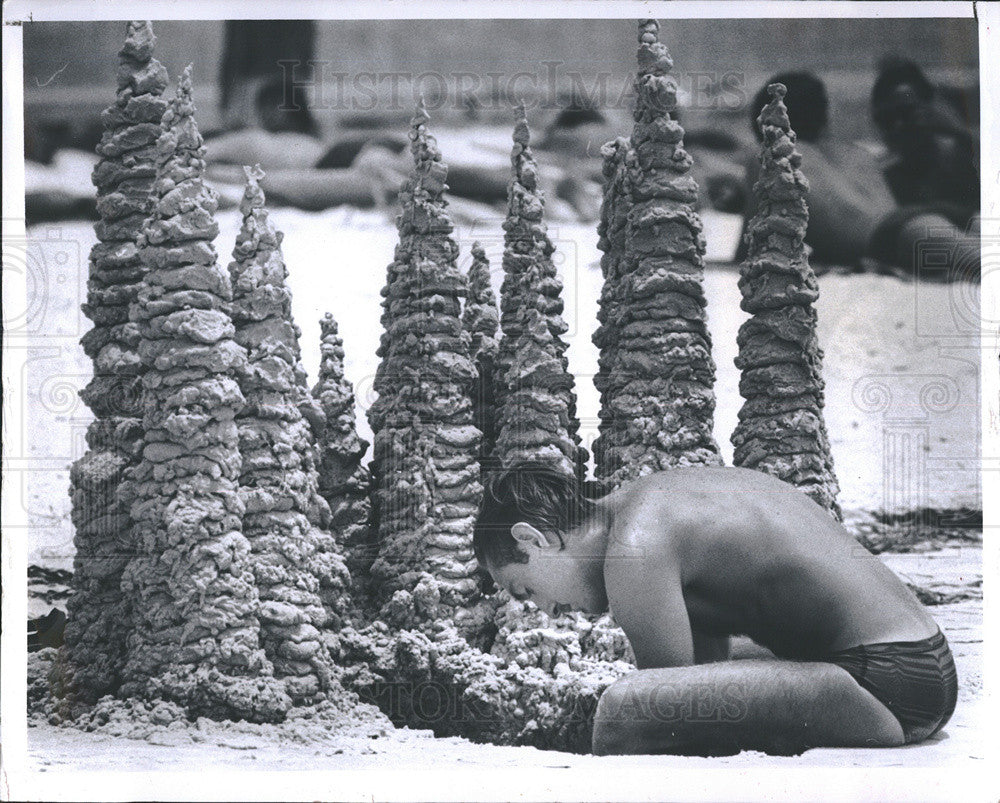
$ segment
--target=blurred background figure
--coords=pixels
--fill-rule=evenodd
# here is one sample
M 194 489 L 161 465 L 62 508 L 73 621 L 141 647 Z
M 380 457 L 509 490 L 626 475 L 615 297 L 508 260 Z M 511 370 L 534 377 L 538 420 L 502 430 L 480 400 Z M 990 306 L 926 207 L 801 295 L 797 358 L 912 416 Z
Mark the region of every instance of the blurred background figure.
M 943 253 L 949 250 L 953 253 L 952 268 L 957 266 L 971 277 L 978 277 L 980 270 L 979 239 L 980 185 L 979 138 L 966 111 L 969 106 L 937 90 L 914 61 L 893 56 L 882 60 L 871 94 L 871 114 L 887 150 L 881 173 L 899 208 L 882 222 L 874 236 L 871 248 L 874 258 L 906 267 L 916 258 L 914 269 L 926 273 L 930 267 L 920 261 L 920 247 L 930 247 Z
M 934 87 L 914 62 L 896 57 L 882 60 L 871 96 L 872 117 L 889 152 L 890 160 L 883 172 L 899 204 L 950 204 L 964 211 L 967 218 L 978 210 L 980 202 L 979 153 L 978 136 L 973 133 L 969 120 L 963 120 L 959 109 L 937 94 Z
M 156 22 L 156 53 L 173 77 L 194 62 L 199 123 L 208 143 L 210 174 L 224 206 L 237 204 L 242 192 L 244 164 L 262 164 L 269 203 L 315 212 L 338 206 L 382 207 L 390 217 L 399 185 L 412 167 L 406 132 L 417 97 L 424 94 L 447 163 L 453 212 L 472 221 L 502 213 L 506 200 L 514 104 L 524 100 L 550 219 L 595 224 L 602 196 L 601 145 L 632 130 L 634 52 L 609 45 L 634 37 L 630 20 L 265 20 Z M 979 203 L 978 54 L 975 20 L 953 19 L 751 20 L 672 20 L 669 46 L 677 67 L 679 108 L 673 112 L 683 126 L 713 262 L 731 262 L 737 255 L 741 226 L 752 215 L 758 144 L 755 122 L 769 74 L 788 86 L 787 103 L 803 154 L 803 170 L 811 185 L 808 241 L 817 267 L 914 271 L 914 257 L 931 228 L 944 230 L 944 244 L 972 257 Z M 32 223 L 96 215 L 90 180 L 122 35 L 121 22 L 25 24 L 24 29 L 26 215 Z M 877 66 L 861 53 L 879 52 L 886 42 L 911 59 L 889 58 Z M 774 47 L 776 24 L 792 47 Z
M 319 137 L 319 127 L 312 112 L 307 88 L 313 79 L 315 55 L 316 23 L 310 20 L 225 20 L 222 57 L 219 63 L 217 98 L 219 109 L 219 126 L 204 133 L 210 143 L 213 161 L 226 164 L 265 164 L 269 170 L 311 167 L 323 153 L 324 147 Z
M 560 94 L 557 101 L 558 111 L 553 119 L 547 125 L 537 144 L 537 148 L 558 152 L 568 157 L 599 157 L 601 145 L 621 134 L 621 128 L 618 120 L 609 120 L 606 114 L 594 103 L 576 91 Z
M 756 94 L 748 110 L 750 126 L 757 141 L 762 141 L 757 118 L 768 99 L 767 84 L 778 82 L 787 87 L 785 100 L 791 125 L 798 138 L 798 148 L 803 157 L 803 170 L 810 184 L 808 200 L 810 216 L 806 240 L 817 261 L 830 264 L 857 265 L 866 254 L 869 242 L 879 222 L 895 208 L 893 197 L 881 175 L 879 162 L 874 154 L 854 141 L 834 135 L 831 129 L 829 101 L 825 84 L 811 71 L 782 72 L 768 79 Z M 753 152 L 746 163 L 747 206 L 743 212 L 748 222 L 757 210 L 752 190 L 760 169 L 758 154 Z
M 963 273 L 978 273 L 979 252 L 978 229 L 979 185 L 977 139 L 955 110 L 936 100 L 933 86 L 913 62 L 893 59 L 883 61 L 872 91 L 872 115 L 885 147 L 883 151 L 837 135 L 830 124 L 830 106 L 825 85 L 814 73 L 803 71 L 780 73 L 764 83 L 750 106 L 750 126 L 760 142 L 757 116 L 768 100 L 767 85 L 778 81 L 788 88 L 785 100 L 810 188 L 808 199 L 810 218 L 806 241 L 819 263 L 898 270 L 909 274 L 919 270 L 924 278 L 948 278 L 940 274 L 947 266 L 918 264 L 922 247 L 931 244 L 937 252 L 947 248 L 952 268 L 959 264 Z M 751 156 L 746 165 L 747 204 L 743 215 L 747 223 L 756 210 L 751 189 L 760 170 L 756 154 Z
M 311 20 L 230 20 L 225 22 L 223 51 L 219 69 L 219 103 L 223 128 L 231 130 L 257 126 L 271 132 L 292 132 L 316 136 L 319 128 L 309 109 L 309 104 L 301 85 L 311 82 L 315 57 L 316 23 Z

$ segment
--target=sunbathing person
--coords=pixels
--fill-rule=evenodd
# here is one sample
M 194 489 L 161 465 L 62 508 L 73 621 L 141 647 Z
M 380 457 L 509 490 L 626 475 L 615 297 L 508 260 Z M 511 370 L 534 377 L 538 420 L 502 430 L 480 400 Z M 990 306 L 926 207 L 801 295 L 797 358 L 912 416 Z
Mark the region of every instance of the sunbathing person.
M 253 124 L 239 129 L 205 136 L 209 157 L 208 175 L 216 181 L 242 185 L 244 164 L 260 164 L 268 174 L 262 183 L 272 204 L 280 204 L 316 211 L 347 204 L 364 208 L 391 204 L 413 166 L 407 135 L 376 128 L 346 132 L 328 142 L 314 133 L 317 127 L 307 106 L 286 103 L 287 90 L 280 77 L 258 81 L 254 103 Z M 581 220 L 595 220 L 599 214 L 601 170 L 599 150 L 603 140 L 592 148 L 595 156 L 583 169 L 569 152 L 578 140 L 559 136 L 562 131 L 578 134 L 585 127 L 569 117 L 556 120 L 547 130 L 540 146 L 541 180 L 549 197 L 564 200 Z M 496 154 L 494 158 L 457 157 L 445 155 L 449 165 L 448 182 L 451 197 L 491 204 L 506 203 L 510 177 L 509 156 Z M 472 210 L 473 217 L 481 217 L 482 209 Z
M 768 83 L 781 82 L 788 88 L 785 100 L 791 125 L 797 136 L 797 146 L 802 155 L 803 169 L 809 181 L 809 222 L 806 240 L 817 261 L 829 264 L 858 265 L 867 254 L 870 241 L 880 221 L 897 208 L 888 185 L 881 178 L 880 166 L 874 154 L 851 142 L 829 135 L 829 105 L 824 83 L 812 73 L 792 72 L 776 76 Z M 755 119 L 769 99 L 765 85 L 751 103 L 752 128 L 758 141 L 762 138 Z M 747 197 L 753 199 L 752 187 L 759 173 L 759 157 L 755 153 L 746 161 Z M 749 221 L 756 210 L 752 200 L 744 212 L 745 221 Z
M 761 472 L 738 468 L 687 468 L 657 473 L 634 481 L 598 500 L 585 499 L 576 481 L 539 465 L 524 464 L 490 477 L 474 535 L 476 556 L 500 587 L 554 615 L 573 609 L 596 614 L 610 610 L 630 641 L 639 668 L 608 687 L 600 701 L 594 722 L 593 751 L 598 754 L 655 753 L 718 753 L 750 748 L 785 753 L 821 746 L 889 747 L 918 742 L 936 733 L 949 720 L 956 702 L 957 684 L 954 664 L 946 640 L 918 600 L 884 564 L 858 544 L 838 522 L 802 492 Z M 774 654 L 766 659 L 727 660 L 729 635 L 744 634 Z
M 891 156 L 883 172 L 897 202 L 904 207 L 921 204 L 939 207 L 943 215 L 960 218 L 963 225 L 980 209 L 979 144 L 967 120 L 963 120 L 956 108 L 940 99 L 936 90 L 914 61 L 889 57 L 882 62 L 871 96 L 872 117 Z
M 978 232 L 970 232 L 961 217 L 969 218 L 968 213 L 951 214 L 943 196 L 933 203 L 927 196 L 946 184 L 923 186 L 924 198 L 918 202 L 913 193 L 898 195 L 885 172 L 887 165 L 875 153 L 855 143 L 831 135 L 829 124 L 829 104 L 823 82 L 809 72 L 791 72 L 772 77 L 756 96 L 749 109 L 755 135 L 760 138 L 755 120 L 768 100 L 766 86 L 777 81 L 787 86 L 786 104 L 810 188 L 808 199 L 810 217 L 806 240 L 819 263 L 898 269 L 927 278 L 947 278 L 938 258 L 937 266 L 921 263 L 922 253 L 947 254 L 951 269 L 960 264 L 963 274 L 978 274 L 979 252 Z M 756 155 L 747 161 L 747 198 L 753 198 L 751 189 L 760 168 Z M 748 222 L 756 210 L 751 202 L 743 213 Z M 912 134 L 904 143 L 914 138 L 926 145 L 928 136 Z M 925 147 L 919 159 L 934 161 Z M 908 176 L 911 172 L 904 168 L 896 171 Z
M 883 261 L 900 263 L 917 256 L 916 268 L 925 274 L 935 272 L 925 256 L 952 253 L 951 274 L 978 280 L 980 268 L 979 212 L 980 208 L 979 139 L 955 108 L 940 99 L 936 90 L 914 61 L 896 58 L 883 59 L 871 96 L 872 117 L 889 152 L 882 174 L 898 205 L 897 210 L 881 221 L 871 244 L 872 254 Z

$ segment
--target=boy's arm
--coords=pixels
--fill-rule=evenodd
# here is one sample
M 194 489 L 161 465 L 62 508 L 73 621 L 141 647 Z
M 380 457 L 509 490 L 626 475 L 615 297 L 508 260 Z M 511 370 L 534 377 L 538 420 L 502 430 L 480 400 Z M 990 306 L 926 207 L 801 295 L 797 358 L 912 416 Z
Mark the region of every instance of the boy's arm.
M 669 554 L 647 554 L 651 544 L 658 541 L 643 537 L 644 517 L 641 511 L 627 514 L 617 513 L 609 535 L 609 544 L 605 559 L 604 573 L 607 595 L 611 612 L 628 637 L 640 669 L 690 665 L 695 661 L 693 639 L 676 560 Z
M 677 583 L 676 589 L 667 588 L 653 596 L 637 593 L 636 587 L 624 583 L 611 588 L 614 581 L 609 578 L 608 591 L 609 606 L 615 620 L 625 632 L 633 649 L 639 669 L 659 668 L 692 665 L 695 661 L 694 645 L 687 612 Z
M 730 656 L 730 641 L 728 636 L 713 636 L 693 631 L 694 663 L 702 664 L 728 660 Z

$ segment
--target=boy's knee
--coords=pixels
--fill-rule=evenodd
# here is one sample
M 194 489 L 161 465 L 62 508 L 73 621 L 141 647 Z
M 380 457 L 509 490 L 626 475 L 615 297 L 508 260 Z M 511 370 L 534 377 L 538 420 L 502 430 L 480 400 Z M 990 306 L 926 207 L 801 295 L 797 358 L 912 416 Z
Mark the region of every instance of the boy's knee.
M 595 717 L 605 721 L 619 721 L 628 708 L 634 708 L 636 701 L 636 693 L 634 681 L 629 675 L 625 675 L 614 682 L 605 689 L 598 703 Z
M 620 755 L 633 754 L 642 751 L 636 750 L 634 729 L 630 729 L 626 724 L 614 718 L 603 717 L 599 716 L 595 717 L 592 738 L 592 753 L 599 756 L 606 755 Z
M 627 753 L 626 743 L 629 739 L 628 724 L 622 716 L 625 705 L 625 686 L 620 678 L 605 690 L 600 699 L 595 713 L 592 740 L 592 752 L 596 755 L 610 755 Z
M 647 742 L 650 729 L 656 727 L 651 720 L 648 702 L 645 698 L 643 685 L 630 676 L 624 676 L 608 687 L 602 695 L 595 714 L 592 744 L 595 755 L 636 754 L 650 752 Z

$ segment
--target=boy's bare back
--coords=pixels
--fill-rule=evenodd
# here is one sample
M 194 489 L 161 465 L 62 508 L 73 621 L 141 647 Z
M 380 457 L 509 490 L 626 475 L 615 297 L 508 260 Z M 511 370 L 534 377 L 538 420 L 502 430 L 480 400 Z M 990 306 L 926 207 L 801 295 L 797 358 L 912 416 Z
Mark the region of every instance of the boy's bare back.
M 640 666 L 668 666 L 692 663 L 694 637 L 745 634 L 782 657 L 813 658 L 859 644 L 923 639 L 935 633 L 936 625 L 912 594 L 889 569 L 854 540 L 840 524 L 802 492 L 762 473 L 739 468 L 705 467 L 662 472 L 636 480 L 605 498 L 600 506 L 608 524 L 608 544 L 604 572 L 610 609 L 636 649 Z

